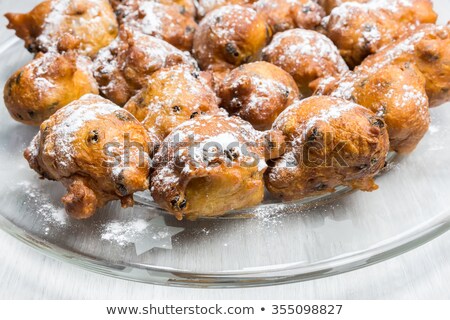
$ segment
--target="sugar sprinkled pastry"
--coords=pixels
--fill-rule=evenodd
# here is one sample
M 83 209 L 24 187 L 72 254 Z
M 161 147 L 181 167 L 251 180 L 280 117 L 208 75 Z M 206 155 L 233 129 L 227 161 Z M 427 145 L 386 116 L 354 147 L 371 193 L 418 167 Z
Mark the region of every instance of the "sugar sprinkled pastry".
M 67 193 L 62 199 L 68 214 L 77 219 L 89 218 L 109 201 L 120 200 L 123 207 L 133 206 L 133 193 L 148 188 L 149 159 L 148 154 L 148 139 L 145 128 L 129 113 L 107 100 L 95 95 L 87 95 L 59 110 L 41 125 L 40 130 L 24 153 L 31 167 L 44 178 L 59 181 L 67 188 Z
M 261 52 L 271 38 L 271 31 L 264 18 L 251 8 L 235 5 L 223 6 L 211 12 L 200 22 L 199 28 L 194 37 L 194 46 L 193 53 L 199 64 L 202 69 L 217 72 L 223 72 L 234 68 L 242 64 L 258 60 Z
M 319 26 L 325 13 L 321 6 L 314 0 L 258 0 L 253 6 L 256 10 L 265 16 L 274 33 L 284 31 L 295 28 L 314 29 Z
M 338 79 L 329 78 L 322 81 L 318 88 L 317 94 L 326 94 L 354 101 L 372 110 L 385 119 L 390 136 L 392 149 L 401 153 L 407 153 L 413 151 L 428 130 L 430 120 L 428 106 L 434 107 L 450 100 L 450 26 L 439 26 L 428 24 L 419 27 L 414 31 L 407 35 L 368 58 L 359 66 L 355 70 Z
M 153 74 L 148 81 L 148 85 L 135 96 L 125 105 L 125 109 L 134 115 L 144 126 L 147 130 L 152 144 L 156 146 L 179 125 L 199 115 L 206 114 L 219 114 L 219 100 L 212 89 L 211 76 L 208 72 L 200 72 L 188 67 L 180 65 L 169 68 L 163 68 Z
M 338 50 L 331 40 L 319 33 L 311 30 L 297 29 L 293 29 L 276 34 L 271 42 L 263 51 L 262 56 L 263 60 L 271 63 L 290 73 L 296 82 L 301 92 L 304 96 L 310 96 L 314 90 L 317 82 L 322 78 L 332 76 L 338 77 L 348 71 L 348 67 L 340 55 Z
M 251 123 L 256 130 L 267 130 L 271 128 L 273 123 L 280 113 L 297 99 L 301 99 L 301 95 L 293 78 L 284 70 L 270 63 L 261 61 L 243 65 L 231 71 L 220 85 L 219 96 L 221 99 L 221 105 L 232 114 L 238 115 L 243 119 Z
M 437 16 L 433 9 L 431 0 L 373 0 L 367 3 L 347 2 L 336 8 L 332 11 L 329 17 L 324 20 L 325 34 L 335 43 L 346 62 L 352 68 L 358 65 L 369 55 L 375 53 L 384 46 L 389 44 L 398 39 L 405 33 L 423 23 L 436 23 Z
M 197 69 L 197 64 L 190 54 L 179 50 L 163 40 L 123 27 L 122 27 L 118 38 L 112 42 L 109 46 L 101 50 L 94 61 L 95 70 L 94 75 L 99 84 L 102 95 L 119 105 L 122 106 L 141 89 L 145 87 L 148 81 L 148 77 L 161 68 L 168 67 L 180 64 L 187 65 L 193 69 Z
M 11 116 L 18 121 L 30 125 L 39 125 L 60 108 L 88 93 L 98 94 L 98 87 L 92 73 L 92 64 L 91 60 L 72 51 L 60 54 L 55 52 L 39 53 L 36 58 L 17 71 L 7 80 L 4 90 L 4 98 L 5 104 Z
M 15 30 L 17 36 L 25 41 L 26 48 L 31 52 L 45 52 L 60 49 L 60 51 L 65 51 L 67 47 L 77 46 L 80 53 L 88 55 L 92 57 L 103 47 L 107 46 L 116 36 L 118 31 L 118 26 L 116 18 L 108 0 L 46 0 L 37 5 L 30 13 L 21 14 L 7 13 L 6 16 L 9 21 L 8 28 Z
M 155 37 L 159 38 L 168 42 L 182 51 L 190 51 L 192 48 L 194 34 L 197 28 L 197 24 L 192 16 L 186 13 L 180 6 L 175 4 L 171 5 L 164 4 L 159 1 L 133 0 L 129 0 L 127 5 L 122 6 L 117 10 L 119 22 L 127 27 Z
M 264 194 L 263 175 L 267 167 L 265 159 L 278 156 L 283 144 L 282 135 L 277 132 L 259 132 L 253 129 L 251 125 L 238 117 L 228 117 L 221 115 L 195 117 L 176 128 L 164 141 L 162 146 L 154 158 L 153 170 L 151 178 L 151 193 L 153 198 L 160 206 L 176 216 L 180 220 L 184 218 L 195 219 L 199 217 L 218 216 L 235 209 L 240 209 L 257 205 L 262 201 Z
M 273 128 L 282 131 L 286 140 L 286 151 L 282 157 L 274 160 L 265 175 L 266 186 L 272 194 L 285 200 L 295 200 L 318 195 L 334 191 L 336 187 L 343 185 L 366 191 L 378 189 L 372 178 L 384 167 L 389 147 L 388 135 L 384 121 L 368 109 L 354 103 L 340 99 L 326 96 L 315 96 L 295 103 L 283 112 L 275 122 Z

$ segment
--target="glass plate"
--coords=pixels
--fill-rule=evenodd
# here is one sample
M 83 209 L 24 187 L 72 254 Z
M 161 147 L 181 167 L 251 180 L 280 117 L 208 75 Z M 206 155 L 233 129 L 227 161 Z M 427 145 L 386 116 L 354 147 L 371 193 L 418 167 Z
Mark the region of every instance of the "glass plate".
M 323 198 L 284 204 L 267 201 L 259 207 L 233 213 L 222 219 L 204 219 L 194 222 L 177 220 L 166 214 L 151 202 L 148 194 L 142 193 L 135 198 L 141 203 L 125 211 L 116 203 L 109 204 L 90 220 L 78 222 L 67 217 L 59 200 L 65 191 L 61 184 L 38 179 L 22 156 L 22 150 L 27 146 L 38 129 L 13 122 L 2 104 L 0 108 L 0 194 L 0 226 L 15 237 L 48 255 L 86 269 L 119 278 L 158 284 L 197 287 L 240 287 L 287 283 L 329 276 L 374 264 L 412 249 L 446 232 L 450 226 L 450 106 L 443 106 L 432 110 L 433 123 L 428 134 L 413 154 L 391 161 L 388 169 L 377 179 L 380 189 L 374 193 L 352 192 L 344 189 Z M 19 40 L 11 39 L 0 48 L 0 74 L 2 88 L 8 76 L 31 58 Z

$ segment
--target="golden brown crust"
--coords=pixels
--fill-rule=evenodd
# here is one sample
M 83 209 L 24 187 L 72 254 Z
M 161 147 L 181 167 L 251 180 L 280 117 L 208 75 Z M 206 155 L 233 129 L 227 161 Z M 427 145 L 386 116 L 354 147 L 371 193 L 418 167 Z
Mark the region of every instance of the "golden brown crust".
M 287 146 L 286 153 L 272 164 L 265 174 L 266 186 L 271 193 L 285 200 L 294 200 L 334 191 L 337 186 L 343 185 L 366 191 L 371 191 L 377 188 L 372 178 L 383 168 L 389 147 L 388 135 L 383 120 L 366 108 L 344 100 L 325 96 L 315 96 L 295 103 L 283 112 L 274 124 L 274 128 L 283 132 L 286 138 Z
M 338 50 L 331 41 L 323 35 L 315 31 L 299 29 L 292 29 L 275 35 L 272 41 L 263 51 L 262 56 L 264 60 L 277 66 L 290 73 L 296 82 L 303 96 L 309 96 L 314 92 L 316 83 L 322 78 L 332 76 L 338 77 L 349 69 L 342 58 L 339 54 Z
M 358 68 L 359 72 L 371 72 L 371 70 L 378 69 L 390 64 L 403 64 L 409 62 L 415 64 L 425 77 L 426 81 L 426 89 L 430 102 L 431 107 L 438 106 L 450 100 L 450 24 L 445 26 L 439 26 L 432 24 L 425 24 L 420 26 L 415 30 L 410 33 L 405 35 L 396 42 L 384 48 L 376 54 L 367 58 L 362 65 Z
M 389 66 L 370 75 L 355 86 L 354 97 L 354 101 L 368 108 L 384 119 L 386 123 L 390 140 L 391 149 L 400 153 L 408 153 L 414 150 L 429 128 L 430 118 L 428 107 L 428 99 L 425 90 L 425 78 L 413 64 L 406 63 L 406 64 L 398 66 L 397 65 Z
M 250 8 L 234 5 L 222 7 L 211 12 L 200 22 L 199 28 L 194 37 L 194 47 L 193 52 L 200 66 L 203 70 L 216 71 L 222 72 L 226 70 L 232 69 L 242 64 L 258 60 L 262 49 L 269 42 L 271 35 L 271 31 L 264 18 L 254 10 Z
M 288 73 L 272 64 L 263 61 L 243 65 L 231 71 L 221 84 L 219 91 L 219 96 L 222 100 L 220 105 L 231 113 L 239 116 L 243 119 L 251 123 L 256 130 L 267 130 L 271 128 L 273 123 L 280 113 L 297 99 L 302 98 L 294 80 Z
M 5 104 L 11 116 L 17 121 L 30 125 L 39 125 L 60 108 L 88 93 L 98 94 L 98 89 L 97 84 L 92 74 L 92 63 L 89 58 L 81 56 L 74 52 L 69 52 L 61 54 L 49 52 L 44 54 L 38 54 L 35 59 L 17 71 L 7 80 L 4 90 L 4 98 Z
M 264 159 L 269 139 L 277 136 L 255 131 L 250 124 L 237 117 L 226 117 L 222 115 L 215 116 L 200 116 L 186 122 L 174 130 L 166 139 L 154 159 L 154 170 L 151 177 L 151 191 L 153 199 L 162 207 L 180 219 L 184 217 L 191 219 L 204 216 L 219 216 L 230 210 L 245 208 L 257 205 L 262 201 L 264 193 L 263 174 L 267 167 Z
M 138 31 L 164 40 L 183 51 L 191 51 L 195 32 L 197 28 L 197 24 L 192 16 L 183 11 L 181 6 L 175 4 L 171 5 L 164 4 L 168 1 L 157 1 L 134 0 L 128 1 L 126 5 L 120 6 L 116 12 L 119 16 L 120 23 L 130 28 Z
M 9 21 L 8 28 L 16 30 L 16 35 L 24 40 L 26 48 L 31 52 L 45 52 L 58 49 L 63 51 L 77 47 L 79 52 L 93 57 L 101 48 L 106 46 L 116 37 L 118 30 L 117 20 L 111 7 L 107 0 L 48 0 L 41 3 L 28 13 L 24 14 L 15 14 L 11 13 L 5 14 Z
M 101 93 L 110 100 L 121 106 L 125 105 L 127 101 L 141 89 L 147 85 L 148 79 L 153 73 L 162 68 L 181 64 L 196 69 L 197 65 L 194 59 L 187 53 L 181 51 L 164 41 L 148 35 L 122 27 L 118 38 L 107 47 L 101 50 L 94 62 L 95 68 L 94 75 L 99 84 Z
M 321 6 L 319 6 L 315 0 L 258 0 L 253 6 L 257 11 L 265 16 L 274 33 L 284 31 L 295 28 L 314 29 L 319 26 L 325 13 Z
M 327 94 L 352 100 L 369 108 L 376 112 L 382 111 L 381 115 L 385 117 L 391 140 L 391 149 L 401 153 L 411 152 L 421 140 L 429 126 L 429 117 L 428 106 L 435 106 L 450 100 L 450 62 L 447 53 L 450 41 L 449 26 L 422 25 L 415 31 L 375 54 L 369 57 L 351 73 L 349 73 L 341 79 L 326 79 L 319 86 L 318 94 Z
M 59 110 L 41 125 L 40 130 L 29 147 L 25 150 L 24 155 L 33 169 L 45 178 L 62 182 L 69 192 L 62 199 L 68 213 L 74 218 L 83 219 L 92 216 L 97 208 L 104 206 L 110 200 L 121 200 L 123 206 L 128 206 L 132 204 L 132 196 L 134 192 L 145 190 L 148 186 L 149 161 L 148 156 L 148 138 L 145 129 L 131 114 L 110 102 L 96 95 L 87 95 Z
M 325 34 L 335 43 L 346 62 L 352 68 L 358 65 L 369 55 L 375 53 L 384 46 L 389 44 L 398 39 L 405 33 L 422 23 L 436 23 L 437 16 L 432 7 L 432 2 L 429 0 L 383 0 L 379 1 L 371 1 L 367 3 L 347 2 L 333 10 L 330 15 L 324 20 Z
M 148 81 L 148 85 L 135 96 L 125 105 L 125 109 L 134 115 L 137 119 L 143 123 L 144 127 L 148 130 L 150 138 L 155 145 L 171 133 L 174 128 L 186 121 L 198 115 L 205 114 L 219 114 L 218 99 L 211 87 L 210 78 L 210 74 L 197 71 L 182 65 L 161 69 L 153 74 Z

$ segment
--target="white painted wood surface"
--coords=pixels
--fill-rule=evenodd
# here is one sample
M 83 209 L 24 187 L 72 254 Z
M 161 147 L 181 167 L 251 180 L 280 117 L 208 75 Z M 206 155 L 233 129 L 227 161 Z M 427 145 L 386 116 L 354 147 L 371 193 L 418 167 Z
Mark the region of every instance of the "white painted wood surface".
M 371 267 L 334 277 L 289 285 L 247 289 L 181 289 L 135 283 L 101 276 L 46 257 L 0 231 L 0 299 L 450 299 L 450 234 L 445 235 L 409 253 Z M 38 0 L 24 0 L 20 1 L 4 0 L 0 2 L 0 14 L 10 11 L 25 11 L 37 4 Z M 3 41 L 12 34 L 4 28 L 5 19 L 0 17 L 0 41 Z M 436 11 L 449 10 L 450 3 L 446 0 L 436 2 Z

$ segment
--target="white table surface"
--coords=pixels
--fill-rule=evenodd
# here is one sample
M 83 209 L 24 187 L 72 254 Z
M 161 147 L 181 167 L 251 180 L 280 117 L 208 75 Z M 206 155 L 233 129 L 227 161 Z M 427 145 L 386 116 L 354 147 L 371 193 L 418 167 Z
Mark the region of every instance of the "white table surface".
M 370 267 L 349 273 L 323 279 L 288 285 L 245 289 L 187 289 L 148 285 L 115 279 L 85 271 L 71 265 L 54 260 L 38 253 L 0 230 L 0 299 L 450 299 L 450 232 L 425 245 L 401 256 Z M 34 0 L 2 0 L 0 4 L 0 14 L 10 11 L 25 12 L 40 1 Z M 5 30 L 6 20 L 0 17 L 0 42 L 12 34 Z M 440 8 L 436 8 L 438 12 L 447 8 L 444 0 Z

